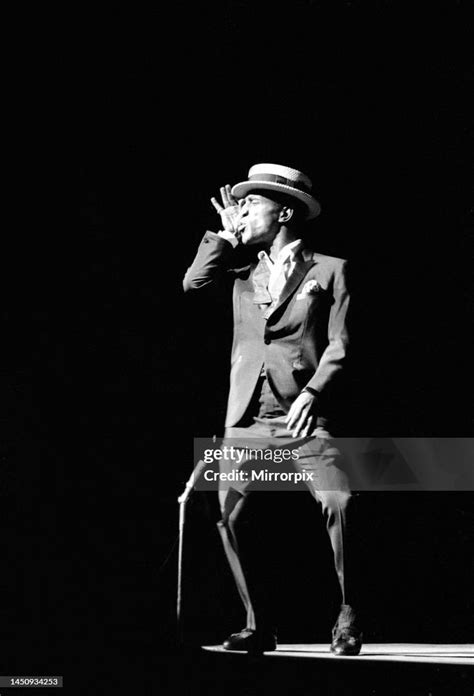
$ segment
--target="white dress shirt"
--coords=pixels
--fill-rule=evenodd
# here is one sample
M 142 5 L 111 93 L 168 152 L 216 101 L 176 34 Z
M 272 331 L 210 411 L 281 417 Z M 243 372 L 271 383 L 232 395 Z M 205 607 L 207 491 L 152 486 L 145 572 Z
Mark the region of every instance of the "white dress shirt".
M 302 240 L 298 239 L 289 243 L 282 248 L 274 262 L 272 260 L 265 251 L 259 251 L 258 258 L 266 262 L 270 270 L 270 275 L 268 285 L 268 290 L 272 298 L 272 304 L 276 306 L 284 286 L 294 269 L 296 264 L 296 255 L 302 245 Z

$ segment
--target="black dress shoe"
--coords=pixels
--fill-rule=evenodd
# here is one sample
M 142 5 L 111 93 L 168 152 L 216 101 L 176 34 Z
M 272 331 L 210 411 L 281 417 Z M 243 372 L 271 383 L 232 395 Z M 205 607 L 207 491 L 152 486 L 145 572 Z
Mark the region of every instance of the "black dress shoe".
M 362 634 L 356 625 L 356 614 L 350 605 L 342 604 L 340 612 L 337 621 L 333 629 L 330 650 L 333 654 L 340 656 L 355 656 L 359 654 L 362 646 Z
M 341 628 L 338 628 L 333 631 L 333 639 L 329 650 L 334 654 L 340 656 L 355 656 L 359 654 L 362 646 L 362 633 L 355 627 L 345 627 Z
M 255 654 L 276 650 L 277 645 L 276 636 L 270 632 L 264 631 L 261 632 L 250 628 L 244 628 L 241 632 L 232 634 L 224 641 L 223 646 L 224 650 L 244 651 Z

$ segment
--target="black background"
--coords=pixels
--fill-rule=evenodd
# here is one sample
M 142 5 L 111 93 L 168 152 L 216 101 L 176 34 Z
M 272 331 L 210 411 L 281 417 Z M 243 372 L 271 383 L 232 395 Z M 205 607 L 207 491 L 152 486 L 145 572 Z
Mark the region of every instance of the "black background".
M 55 17 L 60 30 L 42 33 L 37 54 L 27 59 L 34 139 L 41 141 L 42 159 L 35 162 L 34 173 L 46 185 L 36 226 L 20 231 L 6 314 L 8 357 L 3 377 L 8 413 L 3 462 L 6 565 L 2 607 L 9 669 L 29 672 L 87 668 L 111 680 L 106 665 L 143 666 L 173 648 L 176 548 L 163 566 L 177 534 L 177 497 L 192 468 L 192 437 L 222 433 L 232 326 L 227 297 L 206 305 L 182 295 L 181 280 L 205 229 L 219 229 L 209 198 L 224 184 L 243 179 L 253 162 L 282 162 L 309 173 L 324 212 L 313 225 L 317 251 L 351 259 L 355 271 L 353 323 L 356 360 L 351 400 L 353 435 L 468 436 L 472 433 L 471 391 L 469 384 L 472 283 L 470 236 L 472 135 L 470 25 L 463 2 L 415 15 L 388 2 L 327 4 L 300 0 L 284 7 L 235 1 L 202 6 L 175 2 L 172 7 Z M 471 493 L 364 495 L 361 560 L 366 580 L 361 602 L 367 607 L 366 641 L 465 642 L 470 640 Z M 330 562 L 317 562 L 311 547 L 328 547 L 310 502 L 289 496 L 284 526 L 293 571 L 277 576 L 282 588 L 281 642 L 327 642 L 338 600 Z M 196 494 L 188 514 L 185 569 L 186 636 L 190 644 L 218 643 L 243 620 L 215 529 L 216 510 L 213 496 Z M 80 214 L 76 219 L 62 207 L 65 202 Z M 311 524 L 311 539 L 301 531 Z

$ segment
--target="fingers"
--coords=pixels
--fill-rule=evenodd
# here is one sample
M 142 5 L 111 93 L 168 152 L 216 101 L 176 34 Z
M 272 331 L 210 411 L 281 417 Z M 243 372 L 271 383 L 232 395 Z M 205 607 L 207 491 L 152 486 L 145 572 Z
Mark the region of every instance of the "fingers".
M 312 429 L 312 425 L 314 417 L 313 415 L 310 415 L 307 421 L 306 427 L 304 429 L 301 433 L 302 437 L 308 437 L 310 434 Z
M 219 214 L 223 211 L 223 208 L 219 203 L 215 197 L 213 197 L 210 199 L 212 204 L 216 210 Z
M 237 199 L 232 195 L 231 190 L 231 186 L 228 184 L 220 188 L 221 197 L 224 207 L 228 207 L 238 205 Z
M 232 195 L 232 188 L 231 186 L 227 184 L 226 187 L 226 191 L 228 200 L 230 205 L 232 206 L 239 205 L 239 202 L 237 198 Z
M 311 424 L 310 423 L 312 416 L 308 416 L 308 411 L 304 410 L 293 432 L 293 438 L 300 436 L 300 435 L 304 437 L 304 433 L 308 430 Z
M 299 411 L 295 405 L 295 403 L 294 402 L 291 406 L 289 411 L 285 420 L 287 425 L 287 427 L 290 431 L 292 429 L 295 422 L 299 414 Z
M 311 430 L 314 418 L 314 413 L 312 413 L 313 402 L 313 398 L 309 397 L 305 394 L 301 394 L 292 404 L 286 418 L 287 428 L 289 430 L 293 430 L 293 437 L 301 436 L 306 437 Z
M 219 214 L 226 208 L 239 205 L 238 200 L 232 195 L 231 190 L 231 186 L 227 184 L 226 186 L 220 187 L 220 194 L 222 202 L 222 206 L 219 202 L 215 197 L 211 197 L 211 202 L 216 210 Z
M 222 202 L 225 209 L 231 205 L 229 201 L 228 194 L 228 185 L 225 186 L 220 188 L 220 191 Z
M 290 431 L 295 427 L 295 433 L 298 434 L 301 428 L 305 423 L 310 410 L 310 404 L 299 404 L 295 402 L 290 409 L 290 411 L 287 417 L 287 427 Z

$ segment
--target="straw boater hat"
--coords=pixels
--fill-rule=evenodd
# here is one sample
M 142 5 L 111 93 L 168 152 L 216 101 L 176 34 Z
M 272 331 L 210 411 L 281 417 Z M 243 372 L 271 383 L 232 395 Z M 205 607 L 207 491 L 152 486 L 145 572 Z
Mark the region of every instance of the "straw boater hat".
M 295 198 L 304 204 L 306 212 L 306 221 L 315 218 L 320 212 L 320 204 L 310 193 L 312 186 L 312 182 L 306 175 L 299 171 L 288 167 L 274 164 L 258 164 L 251 167 L 248 174 L 248 181 L 241 182 L 233 186 L 232 193 L 236 198 L 244 198 L 251 190 L 264 190 L 275 191 Z

